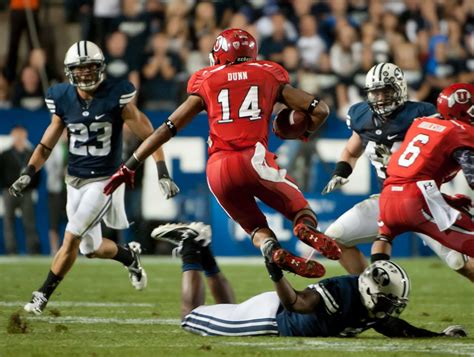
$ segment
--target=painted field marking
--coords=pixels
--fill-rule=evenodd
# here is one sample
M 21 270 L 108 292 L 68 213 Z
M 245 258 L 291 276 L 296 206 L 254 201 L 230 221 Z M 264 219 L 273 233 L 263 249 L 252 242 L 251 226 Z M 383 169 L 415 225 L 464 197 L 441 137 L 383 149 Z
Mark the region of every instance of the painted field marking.
M 84 302 L 76 301 L 78 302 L 72 301 L 53 301 L 48 303 L 48 307 L 109 307 L 154 307 L 158 304 L 144 303 L 132 303 L 110 302 Z M 9 307 L 23 306 L 27 302 L 23 301 L 0 301 L 0 306 Z
M 110 324 L 110 323 L 122 325 L 173 325 L 180 326 L 180 320 L 178 319 L 150 318 L 148 319 L 134 318 L 129 318 L 125 319 L 113 318 L 88 317 L 76 316 L 61 316 L 57 317 L 45 316 L 28 316 L 26 319 L 30 321 L 39 321 L 58 324 Z

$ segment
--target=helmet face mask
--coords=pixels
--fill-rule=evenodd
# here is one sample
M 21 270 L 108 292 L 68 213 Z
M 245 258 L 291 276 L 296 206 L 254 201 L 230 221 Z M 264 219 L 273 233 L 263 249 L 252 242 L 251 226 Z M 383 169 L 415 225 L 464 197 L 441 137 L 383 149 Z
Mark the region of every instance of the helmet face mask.
M 391 114 L 405 103 L 408 98 L 408 93 L 407 84 L 402 70 L 397 66 L 391 63 L 381 63 L 372 67 L 368 72 L 366 76 L 365 87 L 367 94 L 367 101 L 373 112 L 383 117 L 389 116 Z
M 443 118 L 449 120 L 457 120 L 470 125 L 474 125 L 474 85 L 466 83 L 457 83 L 445 88 L 439 95 L 437 99 L 437 109 Z
M 410 289 L 410 284 L 409 279 L 405 271 L 398 265 L 391 261 L 377 261 L 364 270 L 364 271 L 359 277 L 359 292 L 361 296 L 361 300 L 371 315 L 377 318 L 383 318 L 387 316 L 397 317 L 404 309 L 408 302 L 408 297 Z
M 86 92 L 95 90 L 104 79 L 105 61 L 103 54 L 99 47 L 93 43 L 88 41 L 81 41 L 72 45 L 67 52 L 64 61 L 65 73 L 70 83 L 71 84 Z
M 255 60 L 257 56 L 257 45 L 256 41 L 252 35 L 246 31 L 239 29 L 229 29 L 220 33 L 217 37 L 213 47 L 209 55 L 210 64 L 211 66 L 245 62 Z

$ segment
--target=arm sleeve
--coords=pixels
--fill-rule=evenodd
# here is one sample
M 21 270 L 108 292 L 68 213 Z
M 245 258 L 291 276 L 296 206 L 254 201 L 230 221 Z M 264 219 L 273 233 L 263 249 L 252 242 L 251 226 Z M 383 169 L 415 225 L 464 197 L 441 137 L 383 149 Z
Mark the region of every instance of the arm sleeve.
M 57 112 L 56 104 L 54 99 L 53 92 L 52 88 L 49 88 L 46 94 L 45 98 L 45 102 L 47 107 L 51 114 L 56 114 Z
M 416 327 L 405 321 L 399 318 L 389 317 L 384 319 L 374 327 L 376 331 L 388 337 L 423 338 L 435 337 L 444 336 L 444 334 L 435 332 L 421 328 Z
M 132 101 L 136 94 L 136 90 L 134 86 L 131 82 L 127 81 L 123 81 L 121 87 L 119 102 L 120 107 L 122 108 L 130 102 Z
M 461 148 L 453 152 L 453 158 L 459 163 L 468 183 L 470 187 L 474 189 L 474 150 L 465 148 Z

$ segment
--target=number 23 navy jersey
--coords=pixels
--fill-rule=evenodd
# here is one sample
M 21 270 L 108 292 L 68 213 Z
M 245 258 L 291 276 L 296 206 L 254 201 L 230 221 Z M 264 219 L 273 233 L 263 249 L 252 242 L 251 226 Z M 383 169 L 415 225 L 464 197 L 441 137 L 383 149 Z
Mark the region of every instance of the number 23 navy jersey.
M 92 178 L 112 175 L 120 164 L 122 153 L 122 129 L 123 125 L 122 108 L 133 99 L 136 92 L 134 87 L 130 82 L 123 80 L 118 81 L 105 79 L 94 93 L 93 99 L 89 101 L 80 98 L 75 87 L 69 84 L 63 83 L 53 86 L 48 90 L 45 101 L 50 112 L 59 116 L 67 129 L 69 146 L 68 163 L 68 174 L 80 178 Z

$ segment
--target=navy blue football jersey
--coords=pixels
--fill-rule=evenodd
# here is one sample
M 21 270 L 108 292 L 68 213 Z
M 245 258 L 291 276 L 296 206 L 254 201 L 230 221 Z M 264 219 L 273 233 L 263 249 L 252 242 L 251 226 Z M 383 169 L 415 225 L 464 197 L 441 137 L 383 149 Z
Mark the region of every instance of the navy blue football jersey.
M 123 125 L 122 108 L 133 99 L 136 92 L 134 87 L 130 82 L 123 80 L 115 80 L 105 79 L 96 90 L 92 101 L 86 101 L 80 98 L 75 87 L 69 84 L 63 83 L 53 86 L 48 90 L 45 101 L 51 113 L 58 115 L 62 120 L 67 129 L 69 146 L 68 165 L 68 173 L 73 176 L 81 178 L 91 178 L 112 175 L 120 165 L 122 157 L 122 129 Z
M 415 118 L 436 115 L 436 107 L 430 103 L 424 102 L 417 102 L 407 101 L 406 103 L 383 122 L 374 114 L 367 102 L 362 102 L 352 105 L 349 109 L 348 114 L 347 125 L 360 136 L 367 156 L 376 170 L 379 181 L 383 181 L 386 177 L 386 169 L 381 163 L 371 160 L 375 156 L 374 147 L 378 144 L 383 144 L 390 148 L 393 154 L 399 148 L 403 140 L 408 129 Z
M 361 300 L 358 288 L 358 276 L 341 276 L 322 280 L 318 283 L 308 287 L 320 293 L 321 301 L 313 313 L 305 314 L 291 312 L 281 307 L 276 317 L 280 336 L 324 337 L 337 336 L 343 337 L 354 336 L 375 325 L 379 320 L 369 317 L 368 311 L 363 304 Z

